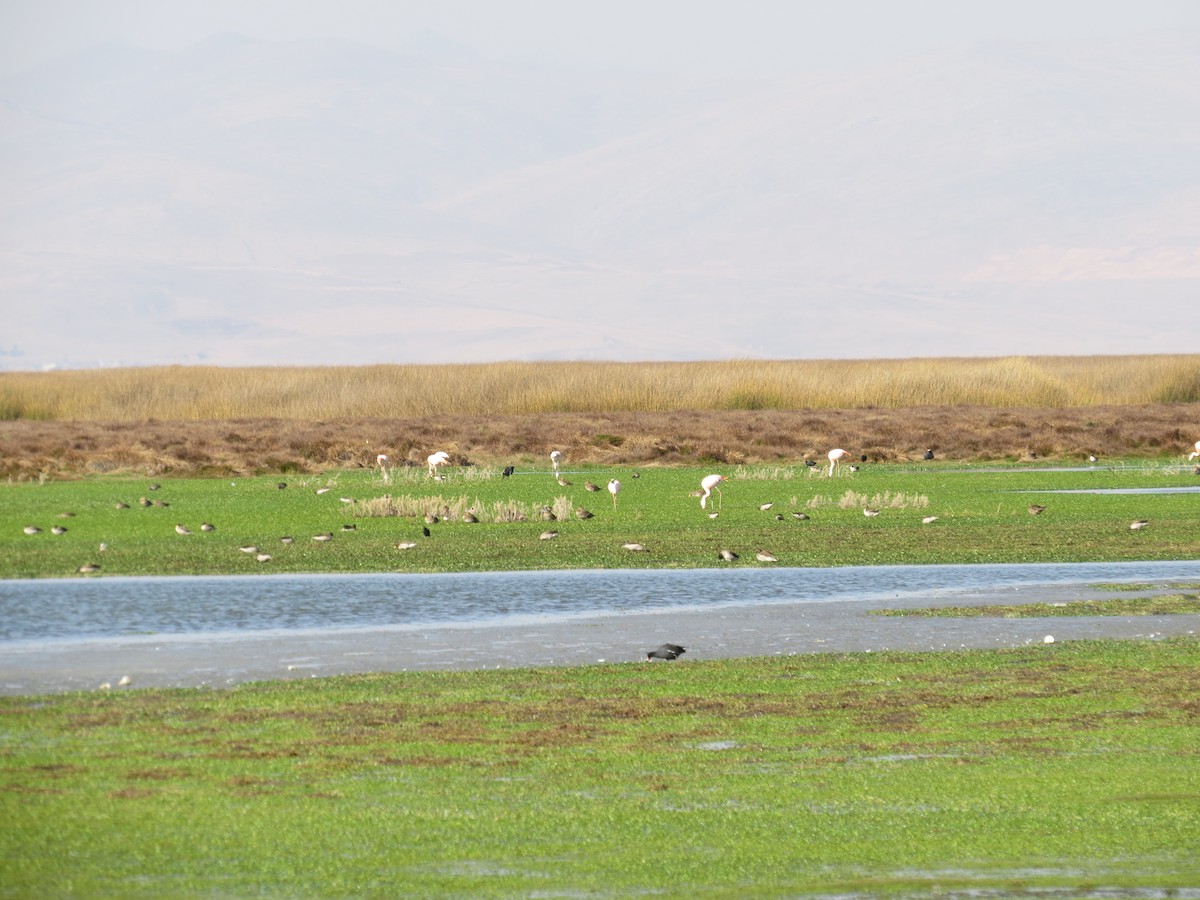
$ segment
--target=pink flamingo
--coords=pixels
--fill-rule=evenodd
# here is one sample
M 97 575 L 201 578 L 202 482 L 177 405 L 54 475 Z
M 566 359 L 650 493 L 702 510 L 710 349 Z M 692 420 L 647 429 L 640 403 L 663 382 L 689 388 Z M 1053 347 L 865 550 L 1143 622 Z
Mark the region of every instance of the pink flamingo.
M 848 456 L 848 451 L 841 449 L 832 449 L 827 455 L 830 462 L 829 475 L 832 476 L 839 465 L 841 460 Z
M 621 489 L 622 486 L 620 481 L 614 478 L 608 484 L 608 490 L 612 496 L 615 511 L 617 504 L 617 495 Z
M 706 507 L 706 503 L 714 490 L 717 492 L 719 500 L 723 500 L 723 495 L 719 487 L 720 483 L 726 480 L 725 476 L 718 474 L 711 474 L 702 479 L 701 483 L 702 493 L 700 502 L 702 509 Z
M 1200 441 L 1195 442 L 1195 452 L 1189 454 L 1188 459 L 1189 462 L 1196 458 L 1196 457 L 1200 456 Z

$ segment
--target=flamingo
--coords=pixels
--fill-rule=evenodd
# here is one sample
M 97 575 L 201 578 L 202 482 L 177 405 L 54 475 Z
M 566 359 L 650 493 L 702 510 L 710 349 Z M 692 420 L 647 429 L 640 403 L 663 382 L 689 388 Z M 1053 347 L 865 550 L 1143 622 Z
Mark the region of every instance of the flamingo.
M 555 476 L 559 477 L 559 464 L 562 458 L 562 453 L 558 450 L 553 450 L 550 454 L 550 458 Z
M 620 491 L 622 486 L 620 481 L 614 478 L 608 483 L 608 490 L 612 496 L 613 500 L 614 510 L 616 509 L 617 503 L 617 495 Z
M 831 477 L 839 465 L 841 460 L 848 455 L 848 451 L 839 448 L 831 450 L 827 455 L 830 463 L 829 474 Z
M 386 466 L 389 460 L 388 455 L 380 453 L 377 457 L 377 463 L 380 469 L 384 484 L 390 484 L 390 476 Z
M 436 473 L 439 467 L 446 465 L 449 461 L 449 454 L 444 451 L 439 451 L 427 457 L 428 470 L 429 474 L 434 477 L 438 477 Z
M 723 495 L 719 487 L 720 483 L 726 480 L 725 476 L 718 474 L 712 474 L 703 478 L 701 482 L 702 493 L 700 502 L 702 509 L 706 507 L 706 503 L 714 490 L 717 492 L 719 501 L 723 501 Z
M 1195 446 L 1195 452 L 1190 453 L 1188 457 L 1189 462 L 1196 458 L 1196 457 L 1200 456 L 1200 441 L 1197 441 L 1194 446 Z

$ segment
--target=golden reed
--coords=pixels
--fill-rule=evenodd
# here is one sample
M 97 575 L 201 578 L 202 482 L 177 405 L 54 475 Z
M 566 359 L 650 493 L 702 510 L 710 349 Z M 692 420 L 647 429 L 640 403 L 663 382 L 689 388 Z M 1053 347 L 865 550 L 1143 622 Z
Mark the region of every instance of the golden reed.
M 513 415 L 564 412 L 662 412 L 686 410 L 849 409 L 971 405 L 998 408 L 1056 408 L 1200 402 L 1200 355 L 1116 356 L 682 362 L 678 363 L 520 362 L 450 365 L 369 365 L 349 367 L 275 367 L 265 368 L 153 367 L 0 374 L 0 419 L 136 422 L 280 418 L 310 421 L 443 415 Z

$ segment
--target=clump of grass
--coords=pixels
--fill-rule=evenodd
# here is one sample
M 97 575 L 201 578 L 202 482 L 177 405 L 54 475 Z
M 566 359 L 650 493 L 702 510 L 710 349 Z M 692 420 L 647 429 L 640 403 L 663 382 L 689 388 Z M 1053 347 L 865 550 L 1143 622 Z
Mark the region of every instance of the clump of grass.
M 919 493 L 883 491 L 869 496 L 852 490 L 847 490 L 835 504 L 842 509 L 860 509 L 866 507 L 878 509 L 886 508 L 893 509 L 918 509 L 927 507 L 929 503 L 928 497 Z M 807 504 L 813 509 L 832 503 L 824 496 L 816 496 Z

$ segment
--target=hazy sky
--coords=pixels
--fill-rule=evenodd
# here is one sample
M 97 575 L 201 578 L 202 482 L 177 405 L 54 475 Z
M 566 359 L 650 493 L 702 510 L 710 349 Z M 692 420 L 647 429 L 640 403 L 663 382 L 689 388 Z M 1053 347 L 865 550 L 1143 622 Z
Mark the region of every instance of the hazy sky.
M 16 72 L 94 42 L 119 41 L 154 49 L 176 50 L 214 33 L 233 32 L 259 38 L 283 40 L 333 36 L 394 48 L 433 31 L 493 58 L 585 63 L 691 72 L 766 72 L 832 66 L 853 66 L 935 47 L 992 38 L 1043 39 L 1117 37 L 1133 31 L 1200 27 L 1200 2 L 1193 0 L 796 0 L 464 0 L 117 0 L 0 0 L 0 72 Z

